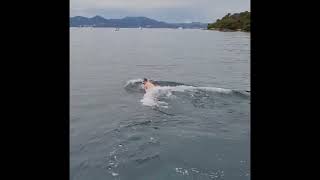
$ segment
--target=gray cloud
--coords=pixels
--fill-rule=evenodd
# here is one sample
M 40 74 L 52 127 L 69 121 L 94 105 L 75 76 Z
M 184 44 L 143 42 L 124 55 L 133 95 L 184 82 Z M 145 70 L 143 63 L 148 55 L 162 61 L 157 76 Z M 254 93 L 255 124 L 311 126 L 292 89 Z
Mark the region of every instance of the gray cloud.
M 206 22 L 212 22 L 228 13 L 241 12 L 241 11 L 250 10 L 250 0 L 70 0 L 70 15 L 73 16 L 79 15 L 92 17 L 90 16 L 100 15 L 106 18 L 121 18 L 127 16 L 144 16 L 168 22 L 189 22 L 193 21 Z

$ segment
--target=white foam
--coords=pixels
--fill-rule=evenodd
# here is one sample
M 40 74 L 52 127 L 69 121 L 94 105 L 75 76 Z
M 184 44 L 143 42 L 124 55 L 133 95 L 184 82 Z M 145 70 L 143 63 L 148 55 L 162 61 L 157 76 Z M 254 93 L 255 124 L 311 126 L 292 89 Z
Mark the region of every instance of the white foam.
M 179 86 L 157 86 L 151 89 L 147 90 L 142 99 L 141 100 L 142 104 L 146 106 L 155 106 L 167 108 L 168 107 L 166 102 L 160 101 L 159 102 L 158 97 L 162 95 L 167 95 L 165 96 L 170 97 L 172 96 L 172 92 L 181 92 L 197 90 L 202 90 L 215 92 L 224 93 L 230 93 L 233 91 L 229 89 L 218 88 L 212 87 L 197 87 L 191 86 L 181 85 Z
M 128 86 L 130 84 L 134 84 L 138 82 L 142 82 L 144 80 L 142 79 L 138 78 L 140 79 L 136 79 L 128 80 L 125 86 Z
M 233 91 L 229 89 L 220 88 L 212 87 L 199 87 L 195 89 L 198 89 L 210 91 L 222 93 L 230 93 Z
M 160 102 L 162 101 L 157 100 L 157 96 L 158 98 L 160 94 L 161 96 L 161 94 L 160 90 L 161 92 L 162 87 L 156 86 L 158 87 L 155 87 L 151 89 L 146 90 L 146 94 L 145 92 L 143 99 L 141 101 L 143 105 L 148 106 L 160 106 L 161 104 L 166 105 L 168 105 L 164 102 Z
M 112 176 L 118 176 L 120 174 L 113 172 L 112 171 Z

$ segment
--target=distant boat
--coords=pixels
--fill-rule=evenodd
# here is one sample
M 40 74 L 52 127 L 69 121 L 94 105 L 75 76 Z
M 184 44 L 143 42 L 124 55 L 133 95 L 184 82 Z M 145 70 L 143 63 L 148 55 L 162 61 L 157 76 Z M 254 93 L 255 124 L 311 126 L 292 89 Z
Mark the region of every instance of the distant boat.
M 140 25 L 139 29 L 142 30 L 142 27 Z
M 179 27 L 178 29 L 183 29 L 183 27 Z
M 116 28 L 115 31 L 119 31 L 119 28 Z

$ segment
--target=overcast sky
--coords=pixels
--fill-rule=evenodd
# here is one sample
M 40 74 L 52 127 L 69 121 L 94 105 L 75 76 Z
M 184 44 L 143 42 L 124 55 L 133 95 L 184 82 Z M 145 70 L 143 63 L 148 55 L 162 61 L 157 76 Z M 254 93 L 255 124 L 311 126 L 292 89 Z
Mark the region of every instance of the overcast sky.
M 222 17 L 228 13 L 232 13 L 244 11 L 250 11 L 250 0 L 70 0 L 70 16 L 82 16 L 91 17 L 97 15 L 102 16 L 108 19 L 113 18 L 122 18 L 128 16 L 143 16 L 158 20 L 169 22 L 203 22 L 205 23 L 214 21 L 218 18 Z

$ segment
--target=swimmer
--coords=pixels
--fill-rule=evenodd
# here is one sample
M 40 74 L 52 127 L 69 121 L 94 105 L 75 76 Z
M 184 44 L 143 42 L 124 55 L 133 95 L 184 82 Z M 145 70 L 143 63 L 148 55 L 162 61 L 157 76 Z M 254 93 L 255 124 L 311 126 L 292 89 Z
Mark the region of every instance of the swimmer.
M 147 92 L 148 89 L 154 88 L 156 85 L 151 82 L 146 78 L 144 78 L 143 82 L 144 88 Z

